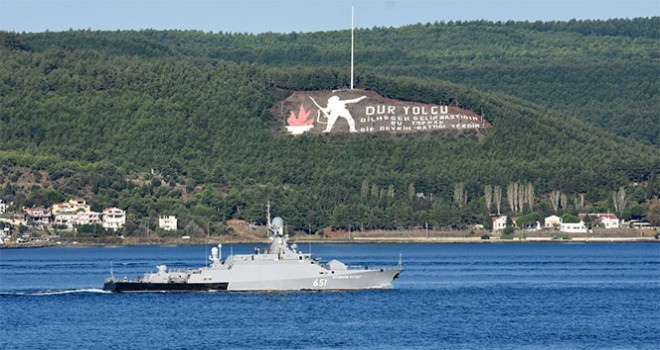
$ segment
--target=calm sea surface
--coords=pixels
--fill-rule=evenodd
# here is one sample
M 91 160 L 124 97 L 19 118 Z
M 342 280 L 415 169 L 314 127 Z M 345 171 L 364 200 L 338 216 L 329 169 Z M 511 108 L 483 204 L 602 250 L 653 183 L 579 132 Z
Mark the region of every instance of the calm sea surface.
M 64 247 L 17 250 L 0 250 L 0 349 L 358 349 L 658 349 L 660 345 L 660 244 L 563 244 L 450 244 L 312 245 L 312 254 L 327 259 L 335 258 L 351 264 L 372 266 L 395 265 L 402 252 L 404 271 L 391 290 L 344 292 L 154 294 L 109 294 L 100 290 L 113 262 L 115 276 L 133 278 L 163 262 L 173 268 L 202 266 L 211 249 L 203 246 L 157 247 Z M 250 253 L 253 245 L 233 245 L 233 253 Z M 302 251 L 309 251 L 309 245 L 300 244 Z M 224 246 L 223 255 L 229 255 L 230 247 Z

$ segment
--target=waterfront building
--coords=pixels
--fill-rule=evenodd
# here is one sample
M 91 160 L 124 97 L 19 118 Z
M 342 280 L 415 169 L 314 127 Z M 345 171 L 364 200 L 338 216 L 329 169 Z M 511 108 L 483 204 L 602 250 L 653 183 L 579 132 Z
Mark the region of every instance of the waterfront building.
M 108 230 L 116 231 L 124 226 L 126 221 L 126 213 L 124 210 L 114 207 L 110 208 L 107 208 L 103 210 L 102 226 Z
M 27 218 L 32 221 L 36 223 L 43 224 L 49 224 L 52 215 L 50 210 L 46 208 L 40 207 L 33 208 L 29 208 L 25 210 Z
M 174 216 L 160 216 L 159 219 L 159 227 L 164 230 L 166 231 L 170 231 L 178 229 L 177 228 L 177 218 Z

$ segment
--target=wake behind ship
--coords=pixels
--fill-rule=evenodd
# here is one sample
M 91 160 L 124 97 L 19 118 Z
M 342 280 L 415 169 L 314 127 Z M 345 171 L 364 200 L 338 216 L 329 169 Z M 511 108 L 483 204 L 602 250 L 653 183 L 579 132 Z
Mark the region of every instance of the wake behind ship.
M 156 272 L 148 272 L 134 280 L 122 279 L 118 280 L 112 275 L 105 281 L 103 290 L 114 292 L 201 292 L 224 291 L 289 291 L 312 290 L 349 290 L 389 288 L 402 271 L 401 262 L 395 267 L 372 269 L 364 267 L 358 268 L 350 267 L 336 259 L 323 264 L 311 254 L 299 251 L 296 244 L 288 245 L 288 235 L 284 234 L 284 222 L 278 216 L 271 221 L 268 213 L 267 220 L 268 228 L 272 241 L 267 252 L 262 254 L 231 255 L 223 261 L 221 253 L 221 245 L 213 248 L 209 266 L 196 269 L 176 270 L 167 270 L 166 265 L 159 265 Z

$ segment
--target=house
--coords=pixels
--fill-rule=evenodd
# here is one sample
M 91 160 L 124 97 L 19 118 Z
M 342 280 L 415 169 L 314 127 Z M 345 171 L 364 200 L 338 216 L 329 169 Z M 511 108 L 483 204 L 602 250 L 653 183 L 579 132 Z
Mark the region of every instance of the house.
M 546 228 L 550 228 L 559 227 L 561 223 L 561 219 L 560 217 L 555 215 L 553 215 L 546 217 L 544 220 L 544 227 Z
M 568 233 L 585 233 L 587 232 L 587 228 L 582 220 L 578 223 L 561 223 L 560 226 L 560 231 Z
M 0 244 L 4 244 L 5 242 L 10 240 L 12 235 L 11 234 L 11 229 L 9 225 L 6 225 L 0 229 Z
M 77 212 L 89 212 L 91 209 L 90 205 L 86 203 L 85 199 L 81 198 L 75 198 L 70 200 L 69 199 L 68 203 L 73 210 Z
M 620 226 L 620 222 L 618 218 L 613 214 L 608 213 L 606 214 L 595 214 L 603 225 L 605 229 L 610 229 L 619 228 Z
M 115 207 L 110 208 L 103 209 L 103 214 L 102 225 L 105 229 L 115 231 L 123 227 L 126 221 L 126 213 L 125 211 Z
M 57 215 L 54 216 L 54 224 L 58 226 L 59 228 L 68 230 L 72 230 L 76 223 L 77 215 L 78 214 L 70 210 L 65 211 L 59 211 Z
M 86 212 L 78 212 L 76 215 L 76 224 L 79 225 L 88 225 L 99 224 L 101 223 L 100 214 L 100 213 L 92 211 L 88 211 Z
M 7 206 L 8 206 L 1 198 L 0 201 L 0 214 L 5 214 L 7 210 Z
M 614 214 L 608 213 L 590 213 L 588 214 L 580 214 L 579 216 L 582 221 L 586 215 L 588 215 L 592 222 L 597 222 L 603 225 L 604 229 L 614 229 L 620 227 L 620 220 Z
M 74 225 L 82 225 L 101 224 L 100 213 L 91 211 L 75 211 L 71 209 L 65 209 L 60 208 L 59 212 L 54 216 L 54 224 L 61 227 L 66 226 L 66 228 L 70 230 L 73 229 Z
M 75 198 L 66 202 L 58 203 L 53 204 L 52 211 L 53 215 L 56 216 L 62 212 L 71 212 L 75 213 L 82 212 L 89 212 L 91 209 L 90 205 L 88 205 L 84 199 L 80 198 Z
M 502 215 L 498 216 L 491 216 L 491 218 L 493 222 L 493 231 L 497 231 L 502 230 L 506 227 L 507 217 L 506 215 Z
M 177 218 L 174 216 L 160 216 L 159 219 L 159 227 L 164 230 L 166 231 L 170 231 L 178 229 L 177 228 Z
M 50 210 L 45 208 L 39 207 L 34 208 L 29 208 L 25 210 L 27 218 L 32 221 L 36 223 L 45 224 L 49 223 L 52 215 Z

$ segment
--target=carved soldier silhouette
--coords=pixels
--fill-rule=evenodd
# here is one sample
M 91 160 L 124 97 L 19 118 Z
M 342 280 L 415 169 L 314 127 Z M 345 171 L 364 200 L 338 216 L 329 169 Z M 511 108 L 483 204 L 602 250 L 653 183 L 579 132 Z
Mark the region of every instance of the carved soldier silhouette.
M 338 96 L 333 96 L 328 99 L 327 107 L 323 108 L 317 104 L 320 110 L 328 119 L 326 129 L 322 132 L 326 133 L 330 132 L 335 123 L 339 117 L 345 118 L 349 125 L 350 132 L 357 132 L 355 126 L 355 122 L 351 114 L 346 107 L 347 104 L 352 103 L 356 103 L 366 98 L 366 96 L 362 96 L 358 98 L 347 100 L 340 100 Z

